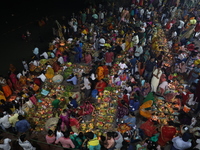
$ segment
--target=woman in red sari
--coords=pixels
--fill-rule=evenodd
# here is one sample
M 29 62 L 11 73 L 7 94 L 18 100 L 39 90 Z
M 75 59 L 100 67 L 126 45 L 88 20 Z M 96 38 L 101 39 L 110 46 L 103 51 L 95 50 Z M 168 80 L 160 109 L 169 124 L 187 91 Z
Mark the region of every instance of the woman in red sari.
M 78 133 L 79 131 L 80 125 L 79 120 L 75 117 L 76 115 L 73 111 L 70 116 L 70 124 L 71 128 L 74 133 Z
M 170 121 L 169 120 L 168 125 L 165 125 L 161 127 L 161 129 L 160 134 L 158 140 L 158 144 L 163 147 L 164 146 L 165 146 L 167 142 L 171 141 L 174 136 L 175 135 L 177 131 L 175 127 L 174 128 L 173 123 L 174 122 Z
M 142 129 L 144 132 L 146 136 L 151 137 L 155 134 L 157 133 L 157 127 L 153 124 L 155 124 L 155 120 L 154 122 L 151 118 L 149 119 L 145 122 L 146 123 L 141 124 L 140 129 Z
M 107 85 L 107 83 L 105 81 L 101 80 L 99 81 L 98 81 L 95 87 L 96 91 L 97 89 L 99 93 L 100 92 L 104 91 L 104 89 Z

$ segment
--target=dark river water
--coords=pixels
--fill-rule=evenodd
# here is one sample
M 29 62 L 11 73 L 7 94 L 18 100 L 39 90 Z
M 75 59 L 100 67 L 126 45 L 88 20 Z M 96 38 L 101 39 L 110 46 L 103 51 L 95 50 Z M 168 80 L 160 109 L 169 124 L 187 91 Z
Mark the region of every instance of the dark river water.
M 19 1 L 10 1 L 8 0 L 3 2 L 3 5 L 1 5 L 0 14 L 0 20 L 1 18 L 0 25 L 1 23 L 0 32 L 0 47 L 1 51 L 0 56 L 0 65 L 1 63 L 0 71 L 0 75 L 6 76 L 8 72 L 9 64 L 14 64 L 19 72 L 23 69 L 23 67 L 21 62 L 24 57 L 28 62 L 32 56 L 32 51 L 35 45 L 39 45 L 40 52 L 45 50 L 47 48 L 49 40 L 52 36 L 52 26 L 53 19 L 51 19 L 51 22 L 43 28 L 40 28 L 37 23 L 37 21 L 46 16 L 50 17 L 54 16 L 55 20 L 58 17 L 65 16 L 68 20 L 72 16 L 72 12 L 73 13 L 77 14 L 78 12 L 86 7 L 85 0 L 61 0 L 49 1 L 48 3 L 45 1 L 21 0 Z M 31 42 L 26 42 L 21 39 L 22 33 L 26 33 L 26 30 L 30 30 L 31 34 L 32 40 Z M 44 42 L 42 43 L 38 41 L 38 36 L 42 36 Z

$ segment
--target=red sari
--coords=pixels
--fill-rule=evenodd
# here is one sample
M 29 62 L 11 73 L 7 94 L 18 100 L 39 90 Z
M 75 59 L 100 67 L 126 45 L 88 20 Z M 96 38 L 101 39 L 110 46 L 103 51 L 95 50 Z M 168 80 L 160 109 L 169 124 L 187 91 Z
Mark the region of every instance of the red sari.
M 126 81 L 127 79 L 127 75 L 126 74 L 124 75 L 123 73 L 121 76 L 120 74 L 120 78 L 122 81 Z
M 98 91 L 99 92 L 101 92 L 105 90 L 103 89 L 107 86 L 106 82 L 102 81 L 99 81 L 98 83 L 97 81 L 96 88 Z
M 155 134 L 157 133 L 156 126 L 154 126 L 154 122 L 150 119 L 148 119 L 145 123 L 141 124 L 140 129 L 142 129 L 144 132 L 146 136 L 151 137 Z
M 176 133 L 176 128 L 173 126 L 169 126 L 165 125 L 167 126 L 162 126 L 161 129 L 161 134 L 159 135 L 158 144 L 161 146 L 165 146 L 167 142 L 171 141 L 173 137 Z

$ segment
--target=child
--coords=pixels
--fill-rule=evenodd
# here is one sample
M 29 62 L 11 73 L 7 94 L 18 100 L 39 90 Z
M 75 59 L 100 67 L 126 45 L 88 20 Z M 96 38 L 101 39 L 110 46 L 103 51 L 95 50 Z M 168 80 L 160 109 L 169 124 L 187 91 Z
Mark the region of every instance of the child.
M 49 144 L 53 144 L 55 142 L 56 138 L 53 131 L 52 130 L 48 130 L 48 134 L 46 136 L 46 142 Z
M 59 126 L 58 125 L 55 133 L 56 133 L 56 140 L 60 139 L 59 138 L 64 136 L 64 135 L 61 130 L 61 127 Z
M 88 149 L 90 150 L 97 149 L 95 150 L 100 150 L 101 148 L 101 146 L 98 139 L 97 140 L 97 136 L 92 132 L 87 132 L 85 135 L 87 139 L 85 140 L 88 141 L 87 144 Z

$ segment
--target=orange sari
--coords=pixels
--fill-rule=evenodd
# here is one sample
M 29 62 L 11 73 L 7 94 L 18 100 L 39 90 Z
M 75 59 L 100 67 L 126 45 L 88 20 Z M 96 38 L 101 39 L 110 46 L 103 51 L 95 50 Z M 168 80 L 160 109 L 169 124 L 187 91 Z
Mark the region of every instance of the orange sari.
M 97 73 L 97 79 L 100 80 L 104 78 L 104 68 L 101 66 L 100 65 L 97 69 L 96 75 Z
M 12 92 L 9 86 L 8 85 L 4 85 L 3 87 L 2 85 L 3 94 L 4 92 L 5 97 L 10 97 L 8 96 L 12 95 Z

